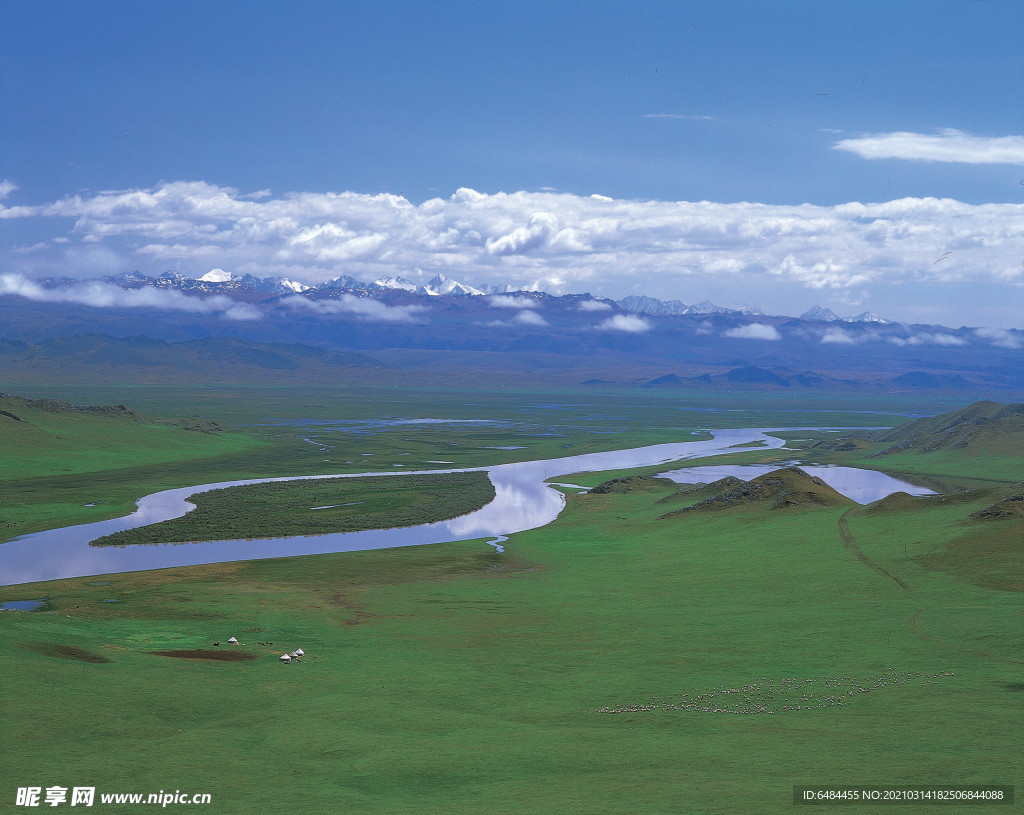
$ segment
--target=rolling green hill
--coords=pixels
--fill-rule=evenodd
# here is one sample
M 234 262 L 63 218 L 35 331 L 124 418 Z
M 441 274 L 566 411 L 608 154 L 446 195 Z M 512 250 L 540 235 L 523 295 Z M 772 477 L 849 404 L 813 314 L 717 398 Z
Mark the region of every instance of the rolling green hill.
M 1002 404 L 991 401 L 980 401 L 961 409 L 936 416 L 921 419 L 875 434 L 874 438 L 889 445 L 881 454 L 911 449 L 927 452 L 950 448 L 983 447 L 994 452 L 1007 451 L 1006 445 L 1010 444 L 1015 449 L 1024 449 L 1024 404 Z
M 894 472 L 952 479 L 1012 483 L 1024 480 L 1024 404 L 1003 404 L 992 401 L 980 401 L 952 411 L 911 421 L 883 431 L 858 431 L 853 434 L 815 440 L 805 445 L 795 443 L 821 462 L 854 465 Z

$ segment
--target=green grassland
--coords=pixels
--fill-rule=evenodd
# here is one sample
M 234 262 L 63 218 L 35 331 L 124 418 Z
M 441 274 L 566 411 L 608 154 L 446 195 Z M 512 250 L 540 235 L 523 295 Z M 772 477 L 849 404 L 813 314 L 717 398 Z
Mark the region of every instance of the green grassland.
M 1000 497 L 994 492 L 902 505 L 772 510 L 757 505 L 659 520 L 673 485 L 647 480 L 641 489 L 569 497 L 565 513 L 547 528 L 514 535 L 500 555 L 478 542 L 200 567 L 2 589 L 4 599 L 47 597 L 43 612 L 0 614 L 0 648 L 18 692 L 3 695 L 3 763 L 12 784 L 88 782 L 102 789 L 177 789 L 213 792 L 215 812 L 343 811 L 365 813 L 790 812 L 793 784 L 1023 783 L 1019 736 L 1024 723 L 1023 558 L 999 561 L 1000 584 L 984 569 L 964 569 L 958 547 L 972 546 L 975 566 L 1002 557 L 979 544 L 1021 539 L 1021 520 L 974 521 L 969 516 Z M 235 634 L 253 661 L 170 658 L 154 651 L 207 651 Z M 276 655 L 300 646 L 308 653 L 300 665 L 281 665 Z
M 0 540 L 37 530 L 125 515 L 134 508 L 134 501 L 143 495 L 194 478 L 212 465 L 218 470 L 226 461 L 251 455 L 265 444 L 259 438 L 240 432 L 226 432 L 207 420 L 188 416 L 160 421 L 121 405 L 84 411 L 66 403 L 50 403 L 13 397 L 0 398 Z
M 479 541 L 389 550 L 223 564 L 0 588 L 0 600 L 46 599 L 39 612 L 0 612 L 0 658 L 8 668 L 0 704 L 0 808 L 10 808 L 18 785 L 95 785 L 99 791 L 168 790 L 212 793 L 211 812 L 494 813 L 789 813 L 793 784 L 1014 784 L 1024 791 L 1020 735 L 1024 730 L 1024 518 L 985 509 L 1016 506 L 1018 490 L 1000 483 L 949 498 L 893 498 L 868 507 L 746 505 L 660 517 L 703 498 L 659 479 L 630 479 L 602 494 L 568 495 L 565 512 L 548 527 L 512 535 L 501 554 Z M 371 451 L 377 467 L 433 456 L 442 437 L 463 464 L 505 455 L 529 457 L 675 440 L 702 426 L 885 424 L 851 403 L 811 405 L 819 414 L 799 413 L 795 405 L 735 400 L 732 414 L 709 414 L 699 402 L 555 399 L 550 395 L 452 394 L 422 408 L 406 394 L 323 394 L 305 394 L 292 416 L 507 418 L 516 425 L 376 428 L 330 440 L 336 451 L 306 450 L 309 425 L 285 427 L 286 400 L 223 402 L 225 416 L 198 409 L 200 397 L 185 406 L 256 442 L 248 449 L 159 470 L 142 465 L 106 471 L 113 486 L 126 472 L 140 475 L 136 489 L 161 481 L 210 482 L 214 473 L 299 474 Z M 976 456 L 976 472 L 1019 481 L 1012 463 L 990 453 Z M 954 450 L 911 454 L 929 471 L 957 475 Z M 564 481 L 585 484 L 660 471 L 568 475 Z M 815 459 L 858 460 L 872 451 L 865 446 L 852 451 L 813 450 Z M 750 448 L 735 460 L 780 460 L 794 453 Z M 164 397 L 149 390 L 140 401 L 120 397 L 157 416 Z M 301 664 L 283 665 L 276 657 L 299 646 L 307 652 Z M 530 421 L 562 429 L 527 440 Z M 245 426 L 261 411 L 270 421 L 260 429 Z M 249 654 L 253 659 L 210 659 L 211 654 Z M 232 634 L 246 644 L 230 649 L 223 644 Z M 524 444 L 526 451 L 481 449 Z M 810 446 L 823 436 L 799 432 Z M 868 460 L 887 469 L 892 456 Z M 954 463 L 932 466 L 938 452 Z M 908 804 L 900 813 L 933 811 Z
M 93 545 L 127 545 L 322 534 L 405 527 L 451 519 L 479 509 L 495 497 L 494 487 L 484 471 L 462 473 L 291 481 L 236 486 L 197 494 L 190 499 L 196 509 L 179 518 L 107 535 L 94 541 Z
M 195 419 L 180 418 L 170 421 L 156 421 L 124 405 L 85 409 L 53 400 L 29 400 L 0 396 L 0 442 L 3 451 L 0 478 L 10 480 L 65 474 L 78 476 L 96 472 L 146 465 L 163 465 L 236 452 L 254 446 L 254 441 L 238 433 L 224 433 L 214 424 Z

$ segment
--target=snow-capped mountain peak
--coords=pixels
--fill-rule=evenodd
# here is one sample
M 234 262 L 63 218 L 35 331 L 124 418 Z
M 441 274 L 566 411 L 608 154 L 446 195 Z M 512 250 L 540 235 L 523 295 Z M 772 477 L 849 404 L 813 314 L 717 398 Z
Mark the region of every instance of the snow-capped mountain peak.
M 197 279 L 202 282 L 213 283 L 224 283 L 232 281 L 233 278 L 232 273 L 218 268 L 211 270 Z
M 403 290 L 415 293 L 420 287 L 404 278 L 386 275 L 377 279 L 372 285 L 374 288 L 384 289 Z
M 294 281 L 287 278 L 281 278 L 277 282 L 281 289 L 297 293 L 300 293 L 310 289 L 310 286 L 297 281 Z
M 889 322 L 873 312 L 869 311 L 865 311 L 858 315 L 844 318 L 845 321 L 850 322 L 869 322 L 873 323 L 886 324 Z
M 482 295 L 484 292 L 452 279 L 447 278 L 442 274 L 438 274 L 426 284 L 424 288 L 427 294 L 434 295 Z
M 760 317 L 769 316 L 760 307 L 755 304 L 748 303 L 740 307 L 737 312 L 744 315 Z

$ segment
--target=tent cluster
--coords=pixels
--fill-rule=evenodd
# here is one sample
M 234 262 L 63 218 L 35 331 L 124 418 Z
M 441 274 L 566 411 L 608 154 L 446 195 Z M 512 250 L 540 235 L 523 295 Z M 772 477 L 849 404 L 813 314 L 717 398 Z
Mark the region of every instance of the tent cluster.
M 286 664 L 290 663 L 293 661 L 300 662 L 305 653 L 301 647 L 289 653 L 287 653 L 280 656 L 279 660 Z M 230 645 L 237 646 L 241 644 L 236 637 L 232 636 L 226 641 Z M 214 645 L 220 645 L 220 642 L 215 642 Z

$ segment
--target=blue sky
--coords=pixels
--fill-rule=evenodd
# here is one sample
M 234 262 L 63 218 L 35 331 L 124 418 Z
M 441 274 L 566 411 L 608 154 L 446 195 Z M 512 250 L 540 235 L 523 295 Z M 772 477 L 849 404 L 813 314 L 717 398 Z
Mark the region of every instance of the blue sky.
M 930 2 L 442 2 L 10 2 L 0 5 L 0 272 L 28 277 L 55 274 L 83 277 L 136 268 L 155 275 L 171 267 L 198 276 L 213 268 L 321 280 L 337 274 L 428 276 L 440 271 L 471 283 L 503 282 L 620 297 L 630 293 L 795 311 L 819 302 L 843 313 L 870 309 L 902 320 L 1021 327 L 1024 208 L 1024 5 L 1016 0 L 934 0 Z M 917 203 L 852 211 L 845 205 L 881 205 L 906 199 Z

